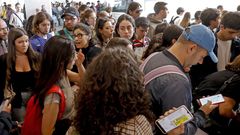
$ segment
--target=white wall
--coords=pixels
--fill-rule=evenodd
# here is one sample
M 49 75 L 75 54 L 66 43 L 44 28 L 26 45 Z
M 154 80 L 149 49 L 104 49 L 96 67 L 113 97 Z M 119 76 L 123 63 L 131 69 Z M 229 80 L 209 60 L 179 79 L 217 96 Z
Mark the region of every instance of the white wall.
M 32 15 L 36 13 L 36 8 L 39 8 L 41 11 L 41 5 L 45 5 L 45 8 L 50 15 L 52 14 L 51 7 L 51 1 L 47 0 L 24 0 L 25 5 L 26 9 L 26 12 L 27 18 Z

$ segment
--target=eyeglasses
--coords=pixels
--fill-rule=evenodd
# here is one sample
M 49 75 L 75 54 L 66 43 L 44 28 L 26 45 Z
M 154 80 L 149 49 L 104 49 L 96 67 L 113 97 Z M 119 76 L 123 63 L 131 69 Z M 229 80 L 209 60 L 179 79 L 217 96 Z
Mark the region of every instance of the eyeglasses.
M 79 33 L 73 36 L 76 37 L 81 38 L 85 35 L 89 35 L 87 34 Z
M 78 18 L 74 17 L 71 17 L 69 18 L 64 18 L 65 23 L 66 22 L 71 21 L 73 21 Z

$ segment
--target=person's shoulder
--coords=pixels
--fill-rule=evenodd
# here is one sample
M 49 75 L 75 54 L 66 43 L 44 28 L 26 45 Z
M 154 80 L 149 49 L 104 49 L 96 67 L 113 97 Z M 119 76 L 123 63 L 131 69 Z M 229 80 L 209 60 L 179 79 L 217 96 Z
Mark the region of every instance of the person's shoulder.
M 99 47 L 95 45 L 93 46 L 92 46 L 89 48 L 88 55 L 95 56 L 101 53 L 102 52 L 102 48 Z
M 40 37 L 36 35 L 32 35 L 34 36 L 30 37 L 29 42 L 30 40 L 31 45 L 39 44 L 38 38 Z
M 58 31 L 54 34 L 57 35 L 65 35 L 65 30 L 67 29 L 62 29 Z

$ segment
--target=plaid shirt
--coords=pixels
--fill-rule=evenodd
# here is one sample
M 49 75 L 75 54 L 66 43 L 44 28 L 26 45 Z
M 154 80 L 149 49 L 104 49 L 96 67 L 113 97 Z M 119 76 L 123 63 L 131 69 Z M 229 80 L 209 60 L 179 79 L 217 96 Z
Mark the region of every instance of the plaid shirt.
M 151 125 L 148 121 L 145 116 L 141 115 L 139 115 L 125 122 L 123 122 L 119 124 L 118 123 L 116 127 L 114 127 L 114 131 L 116 134 L 125 135 L 153 135 L 153 133 Z

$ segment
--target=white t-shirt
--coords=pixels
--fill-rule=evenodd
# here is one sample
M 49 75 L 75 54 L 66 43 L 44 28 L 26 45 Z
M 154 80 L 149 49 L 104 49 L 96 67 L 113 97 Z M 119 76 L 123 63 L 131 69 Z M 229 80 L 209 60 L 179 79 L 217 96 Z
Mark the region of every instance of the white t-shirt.
M 225 69 L 226 63 L 227 65 L 230 61 L 231 53 L 231 45 L 232 41 L 231 40 L 225 41 L 221 41 L 223 40 L 218 39 L 218 51 L 217 49 L 218 53 L 218 60 L 217 67 L 218 71 L 226 70 Z
M 17 17 L 13 12 L 10 17 L 9 24 L 15 27 L 23 27 L 23 23 L 22 22 L 24 19 L 24 14 L 20 12 L 16 12 L 16 14 L 19 16 Z

